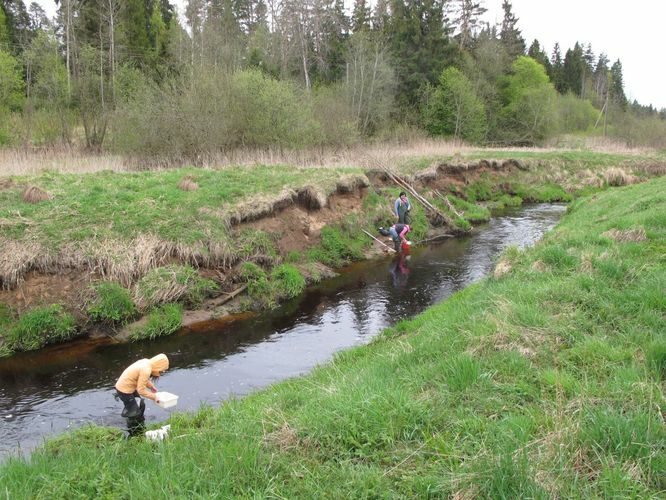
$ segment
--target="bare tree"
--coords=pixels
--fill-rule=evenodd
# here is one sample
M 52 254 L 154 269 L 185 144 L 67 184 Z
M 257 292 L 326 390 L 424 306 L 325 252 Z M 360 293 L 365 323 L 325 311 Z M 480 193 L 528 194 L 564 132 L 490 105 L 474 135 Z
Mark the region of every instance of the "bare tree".
M 455 17 L 453 21 L 459 30 L 458 39 L 460 49 L 470 49 L 474 36 L 474 32 L 479 25 L 480 17 L 488 10 L 482 6 L 483 1 L 469 0 L 456 0 L 454 5 L 452 6 Z

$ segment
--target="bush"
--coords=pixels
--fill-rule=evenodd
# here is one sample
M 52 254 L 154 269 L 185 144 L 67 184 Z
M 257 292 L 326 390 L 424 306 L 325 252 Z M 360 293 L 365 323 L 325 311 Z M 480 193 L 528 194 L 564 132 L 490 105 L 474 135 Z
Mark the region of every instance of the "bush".
M 143 325 L 135 327 L 130 334 L 130 339 L 133 341 L 148 339 L 152 339 L 163 336 L 168 336 L 175 332 L 181 327 L 183 310 L 182 305 L 173 303 L 159 306 L 152 309 L 146 318 Z
M 319 136 L 312 112 L 311 101 L 308 95 L 303 95 L 291 82 L 276 80 L 257 70 L 245 70 L 233 74 L 230 81 L 228 101 L 228 115 L 230 119 L 230 128 L 233 132 L 232 139 L 237 146 L 252 147 L 280 146 L 295 147 L 304 146 L 316 142 Z
M 565 94 L 567 95 L 559 96 L 557 102 L 557 106 L 560 118 L 562 130 L 564 133 L 580 131 L 585 131 L 593 127 L 599 112 L 594 107 L 589 100 L 581 99 L 570 93 Z
M 87 312 L 92 320 L 112 324 L 125 324 L 137 313 L 136 308 L 130 295 L 129 291 L 118 284 L 113 282 L 101 282 L 93 285 L 93 293 L 94 297 L 87 307 Z
M 317 88 L 314 94 L 313 114 L 318 126 L 319 137 L 318 141 L 323 144 L 336 146 L 351 145 L 359 142 L 359 134 L 356 127 L 353 114 L 348 104 L 342 88 L 339 86 L 331 86 Z
M 62 306 L 55 304 L 50 306 L 35 308 L 23 314 L 9 331 L 6 340 L 9 347 L 15 350 L 37 350 L 47 344 L 70 339 L 76 331 L 74 316 L 64 310 Z

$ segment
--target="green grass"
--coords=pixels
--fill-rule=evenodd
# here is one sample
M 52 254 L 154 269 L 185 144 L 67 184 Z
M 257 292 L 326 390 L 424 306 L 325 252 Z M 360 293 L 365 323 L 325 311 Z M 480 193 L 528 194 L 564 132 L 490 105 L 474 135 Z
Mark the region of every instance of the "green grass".
M 35 177 L 17 177 L 13 180 L 20 184 L 35 184 L 52 194 L 52 200 L 32 205 L 21 200 L 21 187 L 0 190 L 0 218 L 12 218 L 12 214 L 20 213 L 26 224 L 16 224 L 8 238 L 40 242 L 47 249 L 59 249 L 66 243 L 112 240 L 129 240 L 144 234 L 153 234 L 163 240 L 198 247 L 211 240 L 227 240 L 227 229 L 219 214 L 230 211 L 253 196 L 275 196 L 286 186 L 297 188 L 312 182 L 332 192 L 338 178 L 344 174 L 359 174 L 358 169 L 304 169 L 258 166 L 217 170 L 182 168 L 173 170 L 126 173 L 103 172 L 83 175 L 48 173 Z M 186 175 L 192 176 L 200 187 L 195 191 L 181 191 L 176 185 Z
M 255 263 L 247 262 L 241 266 L 241 277 L 248 285 L 248 295 L 256 306 L 267 308 L 272 308 L 277 306 L 281 300 L 292 298 L 302 293 L 306 285 L 305 279 L 294 265 L 290 264 L 283 264 L 276 266 L 268 273 Z
M 26 351 L 39 349 L 45 345 L 71 339 L 76 333 L 75 318 L 60 305 L 55 304 L 50 306 L 36 307 L 27 311 L 20 316 L 16 322 L 7 326 L 5 337 L 6 348 L 15 351 Z
M 282 264 L 272 269 L 271 274 L 271 281 L 273 282 L 274 290 L 278 297 L 283 298 L 292 298 L 297 296 L 302 293 L 305 288 L 306 284 L 305 280 L 297 268 L 290 264 Z
M 86 308 L 86 312 L 92 321 L 116 325 L 121 325 L 125 324 L 135 316 L 137 312 L 136 307 L 131 297 L 129 290 L 116 283 L 105 281 L 97 283 L 92 286 L 92 298 Z
M 164 304 L 155 307 L 149 312 L 142 324 L 134 326 L 130 334 L 130 340 L 135 341 L 150 339 L 154 339 L 158 337 L 170 335 L 180 329 L 182 322 L 183 308 L 181 304 Z
M 344 351 L 311 373 L 248 396 L 190 414 L 176 414 L 170 419 L 172 438 L 162 443 L 123 439 L 114 431 L 87 427 L 50 443 L 27 459 L 13 459 L 0 466 L 0 482 L 9 498 L 168 496 L 172 497 L 395 498 L 468 497 L 491 498 L 661 498 L 666 490 L 666 433 L 661 412 L 666 402 L 663 393 L 666 296 L 666 184 L 666 178 L 614 190 L 576 201 L 559 226 L 534 248 L 521 251 L 512 247 L 506 257 L 512 268 L 505 275 L 475 284 L 417 316 L 385 331 L 369 345 Z M 618 242 L 603 234 L 610 229 L 645 228 L 646 241 Z

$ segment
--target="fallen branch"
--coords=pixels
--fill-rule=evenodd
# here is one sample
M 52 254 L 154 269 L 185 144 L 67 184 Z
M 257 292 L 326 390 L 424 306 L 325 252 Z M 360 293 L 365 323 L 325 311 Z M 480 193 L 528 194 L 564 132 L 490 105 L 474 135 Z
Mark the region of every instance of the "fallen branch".
M 456 216 L 463 218 L 463 214 L 457 211 L 450 201 L 449 200 L 447 196 L 441 194 L 438 190 L 434 190 L 434 193 L 444 200 L 451 211 L 456 214 Z
M 246 290 L 248 285 L 244 284 L 235 290 L 231 292 L 222 292 L 226 297 L 219 297 L 210 301 L 211 305 L 218 306 L 222 305 L 235 297 L 239 294 Z
M 390 250 L 390 251 L 395 252 L 395 249 L 392 248 L 387 245 L 378 239 L 366 230 L 362 229 L 363 232 L 385 247 Z

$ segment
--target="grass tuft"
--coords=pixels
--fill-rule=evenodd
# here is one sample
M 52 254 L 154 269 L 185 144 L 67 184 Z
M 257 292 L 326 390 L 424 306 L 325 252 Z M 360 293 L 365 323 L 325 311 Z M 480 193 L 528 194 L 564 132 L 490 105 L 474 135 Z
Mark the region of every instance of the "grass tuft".
M 50 194 L 40 188 L 36 186 L 29 186 L 23 191 L 22 198 L 24 202 L 32 204 L 36 204 L 51 199 Z
M 201 277 L 192 266 L 171 265 L 152 269 L 139 281 L 135 289 L 135 301 L 143 309 L 162 304 L 180 301 L 187 305 L 194 306 L 200 305 L 205 298 L 219 289 L 218 285 L 211 280 Z
M 195 181 L 192 176 L 185 176 L 178 184 L 178 188 L 183 191 L 195 191 L 199 189 L 199 185 Z
M 100 322 L 115 325 L 124 325 L 136 315 L 137 310 L 129 291 L 120 285 L 113 282 L 105 281 L 97 283 L 92 286 L 92 297 L 87 305 L 86 310 L 88 315 L 92 321 Z
M 135 341 L 150 339 L 151 340 L 156 338 L 173 334 L 181 327 L 182 323 L 183 309 L 181 304 L 163 304 L 150 310 L 147 316 L 141 324 L 134 327 L 130 334 L 130 340 Z
M 66 312 L 62 306 L 55 304 L 50 306 L 34 308 L 22 314 L 17 321 L 9 330 L 5 339 L 10 349 L 21 350 L 25 351 L 38 349 L 47 344 L 67 340 L 73 337 L 76 332 L 76 326 L 74 318 L 70 313 Z

